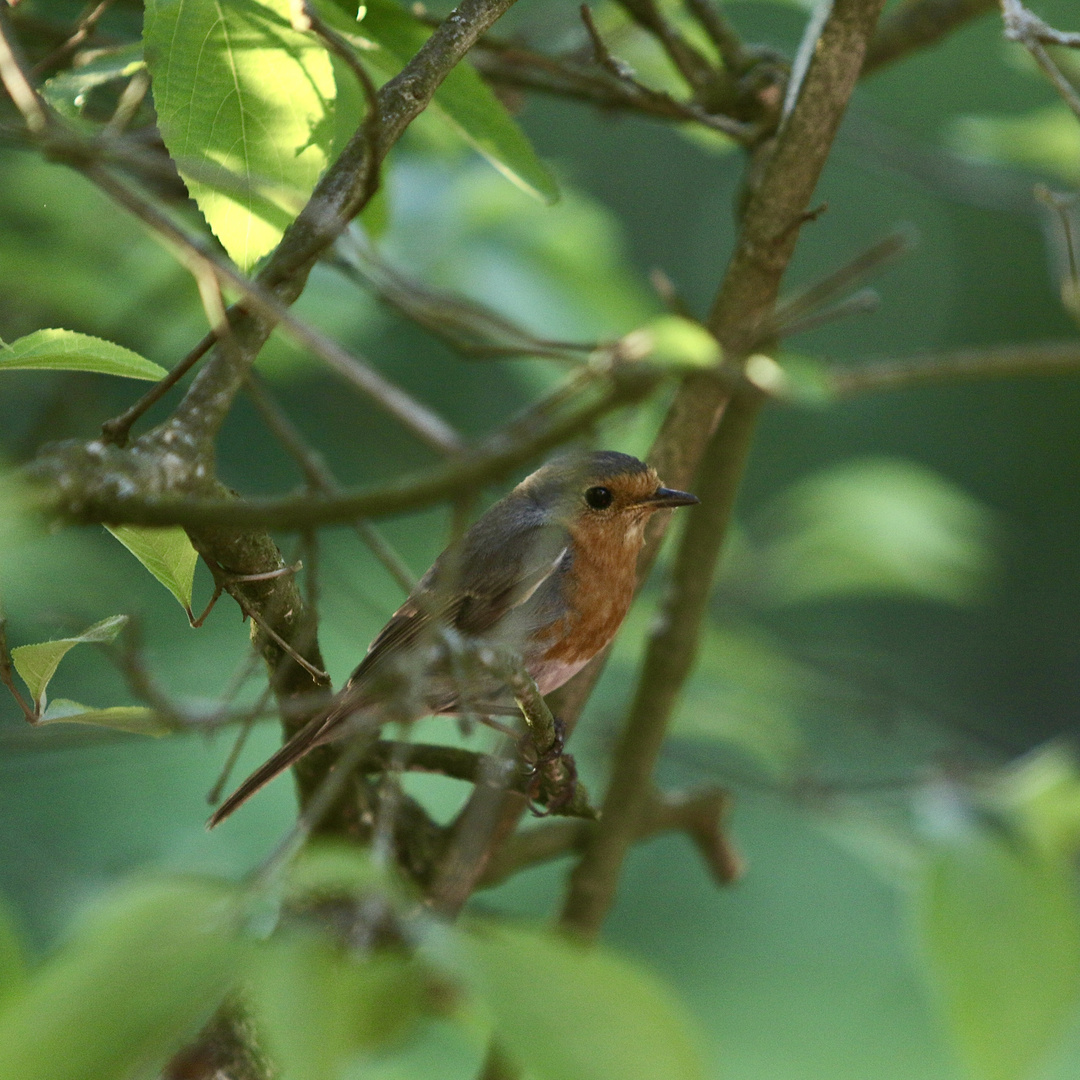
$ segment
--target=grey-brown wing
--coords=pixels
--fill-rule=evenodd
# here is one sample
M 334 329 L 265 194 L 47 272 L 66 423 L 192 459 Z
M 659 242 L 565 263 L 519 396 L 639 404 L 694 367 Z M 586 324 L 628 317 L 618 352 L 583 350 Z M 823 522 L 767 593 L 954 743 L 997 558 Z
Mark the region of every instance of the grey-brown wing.
M 449 559 L 444 552 L 372 642 L 365 657 L 349 679 L 350 687 L 389 654 L 407 647 L 418 638 L 434 617 L 473 637 L 488 632 L 509 611 L 527 601 L 556 568 L 568 542 L 564 531 L 518 513 L 515 520 L 503 521 L 502 504 L 497 504 L 466 534 L 458 563 L 460 584 L 440 606 L 436 578 Z

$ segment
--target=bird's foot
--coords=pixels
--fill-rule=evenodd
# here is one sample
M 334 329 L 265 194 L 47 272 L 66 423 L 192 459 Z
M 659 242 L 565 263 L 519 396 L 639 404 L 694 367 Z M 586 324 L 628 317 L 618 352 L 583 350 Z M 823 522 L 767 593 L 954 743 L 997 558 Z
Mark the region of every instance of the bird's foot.
M 595 818 L 599 815 L 590 805 L 584 785 L 579 782 L 576 763 L 573 756 L 565 752 L 565 724 L 555 717 L 554 739 L 545 751 L 539 751 L 532 745 L 535 756 L 526 766 L 527 776 L 525 793 L 529 799 L 529 809 L 534 816 L 543 817 L 555 815 Z

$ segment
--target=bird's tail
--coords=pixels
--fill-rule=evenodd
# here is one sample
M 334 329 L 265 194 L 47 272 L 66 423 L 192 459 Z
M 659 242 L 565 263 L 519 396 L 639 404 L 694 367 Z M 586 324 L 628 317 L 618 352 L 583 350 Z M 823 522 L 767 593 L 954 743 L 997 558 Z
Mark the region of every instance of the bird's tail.
M 315 717 L 302 728 L 275 753 L 246 779 L 229 795 L 208 820 L 207 828 L 211 830 L 282 772 L 286 770 L 313 748 L 324 740 L 323 736 L 334 721 L 341 718 L 337 709 L 329 714 L 323 714 Z

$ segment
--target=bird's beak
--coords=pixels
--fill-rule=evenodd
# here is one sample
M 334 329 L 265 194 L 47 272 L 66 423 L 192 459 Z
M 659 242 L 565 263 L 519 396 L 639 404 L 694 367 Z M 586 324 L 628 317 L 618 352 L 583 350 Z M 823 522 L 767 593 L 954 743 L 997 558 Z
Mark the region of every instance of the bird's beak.
M 698 504 L 700 500 L 693 494 L 665 487 L 661 487 L 644 501 L 655 508 L 671 508 Z

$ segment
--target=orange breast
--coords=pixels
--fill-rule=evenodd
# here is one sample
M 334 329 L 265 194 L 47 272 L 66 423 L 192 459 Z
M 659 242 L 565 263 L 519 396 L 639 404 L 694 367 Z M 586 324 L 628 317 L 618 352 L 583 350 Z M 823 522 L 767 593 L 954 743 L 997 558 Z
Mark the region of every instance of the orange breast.
M 624 619 L 634 595 L 637 556 L 641 546 L 641 533 L 637 529 L 614 536 L 583 530 L 574 537 L 574 560 L 565 580 L 564 595 L 568 613 L 544 631 L 544 638 L 551 643 L 543 655 L 544 660 L 574 664 L 589 659 L 610 642 Z

